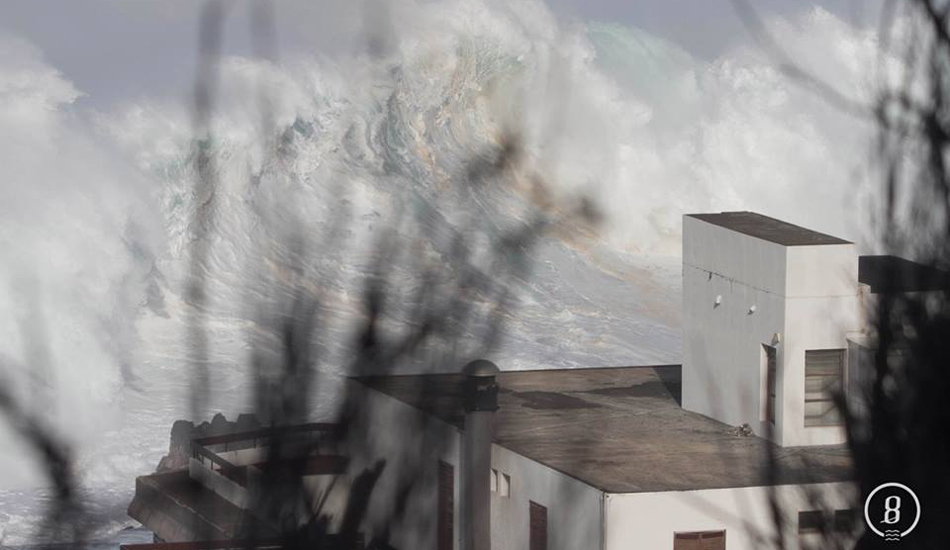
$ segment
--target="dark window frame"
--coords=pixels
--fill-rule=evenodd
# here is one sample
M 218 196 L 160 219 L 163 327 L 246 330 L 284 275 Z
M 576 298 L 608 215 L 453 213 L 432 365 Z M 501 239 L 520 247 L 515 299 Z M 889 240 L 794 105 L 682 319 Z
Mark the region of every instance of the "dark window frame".
M 726 529 L 719 530 L 694 531 L 682 532 L 674 532 L 673 550 L 683 550 L 690 547 L 700 550 L 717 550 L 726 548 Z M 691 544 L 691 540 L 696 542 Z
M 797 530 L 799 534 L 804 534 L 821 533 L 826 532 L 828 525 L 827 519 L 823 510 L 807 510 L 798 512 L 797 525 Z
M 835 409 L 831 414 L 826 413 L 817 415 L 809 414 L 808 409 L 809 403 L 822 403 L 836 408 L 832 391 L 843 391 L 846 382 L 847 348 L 827 348 L 825 349 L 810 349 L 805 351 L 804 386 L 804 424 L 805 428 L 814 427 L 841 426 L 843 421 Z M 838 355 L 837 373 L 828 372 L 826 366 L 822 364 L 827 358 L 821 356 L 832 353 Z M 819 392 L 809 391 L 808 386 L 810 381 L 819 383 L 823 387 Z M 814 360 L 809 361 L 810 354 Z M 830 416 L 831 420 L 826 419 L 825 416 Z M 824 388 L 830 384 L 831 388 Z
M 832 527 L 836 533 L 849 533 L 853 531 L 858 521 L 858 514 L 857 510 L 848 508 L 848 509 L 836 509 L 833 514 Z

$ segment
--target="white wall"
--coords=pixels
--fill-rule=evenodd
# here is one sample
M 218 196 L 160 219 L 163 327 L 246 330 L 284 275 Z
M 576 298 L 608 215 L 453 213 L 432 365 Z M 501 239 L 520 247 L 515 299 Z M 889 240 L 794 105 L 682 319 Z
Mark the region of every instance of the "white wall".
M 492 445 L 492 468 L 511 476 L 510 496 L 506 497 L 491 493 L 492 550 L 523 550 L 528 547 L 529 525 L 529 500 L 548 507 L 548 550 L 600 549 L 602 542 L 602 492 L 498 445 Z M 384 394 L 363 388 L 359 390 L 366 396 L 373 435 L 372 456 L 393 458 L 408 454 L 423 458 L 431 467 L 409 504 L 408 521 L 394 530 L 392 544 L 399 549 L 422 548 L 435 548 L 437 498 L 436 463 L 440 458 L 455 467 L 455 548 L 460 549 L 460 480 L 462 473 L 459 457 L 460 431 L 452 426 L 433 419 L 428 425 L 429 441 L 442 436 L 450 443 L 441 453 L 438 449 L 423 447 L 427 436 L 417 433 L 421 412 Z M 371 515 L 379 522 L 392 511 L 389 495 L 393 488 L 391 482 L 399 470 L 395 468 L 385 473 L 374 499 L 376 507 Z
M 732 425 L 748 423 L 759 437 L 769 435 L 764 413 L 766 382 L 763 344 L 773 345 L 773 335 L 780 335 L 777 345 L 776 422 L 771 437 L 784 446 L 843 443 L 846 437 L 841 427 L 804 427 L 804 361 L 806 349 L 847 349 L 846 333 L 863 330 L 862 300 L 857 277 L 858 257 L 853 244 L 787 247 L 686 216 L 683 225 L 683 407 Z M 716 296 L 721 296 L 721 305 L 715 306 Z
M 787 247 L 786 329 L 779 352 L 782 356 L 781 376 L 784 383 L 781 444 L 785 446 L 800 445 L 835 444 L 846 442 L 846 436 L 841 426 L 804 426 L 805 366 L 805 351 L 823 349 L 848 349 L 847 333 L 863 330 L 862 299 L 858 281 L 858 257 L 853 244 Z
M 767 430 L 763 414 L 764 392 L 764 376 L 761 345 L 771 343 L 774 334 L 785 331 L 785 247 L 748 236 L 686 216 L 683 223 L 683 347 L 682 392 L 684 408 L 709 416 L 731 425 L 748 423 L 757 435 L 764 436 Z M 715 305 L 716 296 L 722 296 L 720 305 Z M 775 435 L 780 435 L 780 416 Z M 777 396 L 783 392 L 778 380 Z M 754 304 L 757 309 L 750 315 L 749 310 Z
M 460 431 L 453 426 L 426 415 L 417 409 L 379 392 L 369 389 L 354 381 L 348 381 L 349 389 L 360 396 L 360 417 L 351 428 L 365 431 L 366 437 L 353 442 L 354 449 L 340 449 L 351 458 L 348 476 L 353 478 L 380 459 L 386 460 L 386 465 L 371 497 L 365 529 L 367 541 L 378 530 L 389 524 L 391 545 L 401 550 L 415 548 L 435 548 L 437 529 L 437 487 L 438 461 L 442 460 L 453 465 L 455 470 L 454 491 L 455 512 L 454 517 L 455 548 L 459 549 L 460 533 L 459 517 L 460 491 L 460 474 L 459 459 Z M 403 481 L 411 474 L 419 474 L 413 481 L 413 490 L 405 504 L 403 519 L 390 524 L 397 506 Z
M 633 548 L 657 550 L 673 549 L 674 532 L 726 530 L 726 549 L 731 550 L 756 550 L 776 547 L 756 537 L 773 537 L 777 534 L 769 505 L 769 491 L 774 489 L 776 499 L 786 513 L 786 540 L 790 542 L 789 548 L 798 548 L 797 512 L 814 509 L 807 499 L 801 486 L 788 485 L 771 488 L 755 487 L 680 492 L 609 494 L 605 496 L 605 550 L 629 550 Z M 810 492 L 819 496 L 829 510 L 848 508 L 853 500 L 854 487 L 847 483 L 830 483 L 803 486 Z
M 602 549 L 602 514 L 603 492 L 566 475 L 560 473 L 498 445 L 492 445 L 492 467 L 511 476 L 510 497 L 504 497 L 492 492 L 492 550 L 523 550 L 529 547 L 529 500 L 548 508 L 548 550 Z

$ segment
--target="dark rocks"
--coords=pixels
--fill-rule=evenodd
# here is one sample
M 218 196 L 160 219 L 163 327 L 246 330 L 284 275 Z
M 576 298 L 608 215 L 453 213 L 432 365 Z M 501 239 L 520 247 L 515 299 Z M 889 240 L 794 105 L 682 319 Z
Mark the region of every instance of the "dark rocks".
M 217 413 L 212 419 L 210 423 L 206 421 L 196 426 L 190 421 L 178 420 L 173 423 L 170 436 L 169 453 L 161 459 L 156 469 L 157 473 L 168 472 L 187 468 L 189 460 L 192 454 L 191 441 L 197 438 L 256 430 L 262 427 L 256 416 L 252 414 L 240 414 L 235 422 L 228 421 L 224 415 Z

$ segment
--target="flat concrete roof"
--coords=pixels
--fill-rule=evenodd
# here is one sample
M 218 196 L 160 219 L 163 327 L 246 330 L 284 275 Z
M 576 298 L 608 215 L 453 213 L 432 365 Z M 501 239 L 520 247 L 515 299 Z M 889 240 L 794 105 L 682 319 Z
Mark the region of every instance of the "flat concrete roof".
M 680 365 L 503 372 L 498 377 L 500 388 L 495 443 L 608 493 L 654 492 L 842 481 L 851 479 L 851 456 L 843 446 L 780 448 L 759 437 L 737 435 L 733 427 L 680 408 Z M 361 377 L 356 379 L 365 385 L 407 403 L 461 428 L 463 419 L 461 405 L 461 375 L 450 374 Z M 769 453 L 774 453 L 776 468 L 772 474 L 767 466 Z
M 859 257 L 859 282 L 868 285 L 872 293 L 893 292 L 911 292 L 944 291 L 950 290 L 950 274 L 934 267 L 891 255 L 870 255 Z
M 688 216 L 697 219 L 744 234 L 785 246 L 800 246 L 846 244 L 853 244 L 848 241 L 753 212 L 747 211 L 695 214 L 688 214 Z

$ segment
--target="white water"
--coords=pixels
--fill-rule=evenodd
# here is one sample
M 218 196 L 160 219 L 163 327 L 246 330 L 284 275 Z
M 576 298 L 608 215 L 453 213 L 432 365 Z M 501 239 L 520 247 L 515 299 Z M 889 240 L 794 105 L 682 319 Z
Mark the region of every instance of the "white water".
M 465 158 L 497 143 L 505 130 L 517 130 L 527 146 L 521 177 L 542 177 L 559 201 L 590 193 L 607 218 L 598 236 L 564 237 L 564 230 L 549 235 L 532 255 L 535 274 L 518 287 L 519 303 L 495 360 L 505 369 L 669 363 L 679 361 L 679 219 L 690 211 L 752 209 L 843 236 L 861 237 L 860 215 L 852 213 L 867 128 L 827 106 L 783 77 L 762 55 L 741 43 L 713 63 L 700 62 L 675 46 L 631 28 L 594 24 L 560 24 L 541 3 L 453 0 L 395 10 L 399 45 L 383 59 L 295 57 L 278 64 L 240 58 L 225 58 L 211 144 L 220 167 L 209 275 L 212 397 L 207 410 L 234 414 L 248 409 L 247 336 L 254 313 L 248 301 L 282 279 L 267 264 L 287 258 L 286 232 L 301 225 L 318 243 L 334 213 L 348 209 L 345 244 L 308 262 L 306 272 L 326 286 L 334 323 L 321 335 L 328 350 L 319 366 L 322 372 L 337 373 L 346 355 L 347 330 L 359 310 L 359 283 L 372 261 L 370 244 L 380 232 L 394 231 L 403 244 L 420 237 L 412 225 L 393 228 L 394 212 L 431 221 L 430 258 L 443 251 L 447 235 L 472 215 L 509 228 L 528 204 L 519 189 L 489 189 L 468 202 L 456 183 Z M 151 471 L 165 450 L 171 421 L 186 416 L 189 381 L 183 284 L 193 209 L 189 106 L 160 98 L 141 98 L 95 112 L 73 107 L 80 92 L 23 38 L 4 36 L 0 38 L 0 370 L 31 410 L 74 445 L 77 472 L 106 534 L 130 522 L 123 514 L 137 476 Z M 819 10 L 809 10 L 795 20 L 769 22 L 780 43 L 849 93 L 859 94 L 875 38 Z M 32 527 L 42 507 L 41 478 L 33 458 L 5 423 L 0 423 L 0 544 L 19 544 L 36 539 Z M 290 150 L 284 161 L 265 160 L 259 124 L 259 90 L 263 84 L 273 105 L 274 121 Z M 407 295 L 419 283 L 405 267 L 393 275 Z M 123 383 L 123 367 L 134 375 L 131 384 Z

